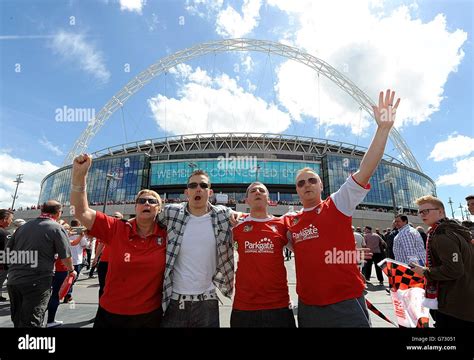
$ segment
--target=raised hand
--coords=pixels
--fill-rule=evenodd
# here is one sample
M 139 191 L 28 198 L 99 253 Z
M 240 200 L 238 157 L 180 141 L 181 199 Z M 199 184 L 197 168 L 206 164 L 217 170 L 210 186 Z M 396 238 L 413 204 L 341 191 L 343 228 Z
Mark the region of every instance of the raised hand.
M 73 164 L 73 176 L 77 176 L 82 177 L 86 176 L 90 167 L 92 162 L 92 157 L 88 154 L 81 154 L 74 159 Z
M 375 118 L 378 124 L 379 128 L 386 128 L 390 129 L 393 125 L 395 120 L 396 114 L 397 109 L 400 103 L 400 98 L 398 98 L 395 104 L 393 102 L 395 98 L 395 92 L 388 89 L 385 94 L 381 91 L 379 95 L 379 106 L 372 106 L 374 113 Z

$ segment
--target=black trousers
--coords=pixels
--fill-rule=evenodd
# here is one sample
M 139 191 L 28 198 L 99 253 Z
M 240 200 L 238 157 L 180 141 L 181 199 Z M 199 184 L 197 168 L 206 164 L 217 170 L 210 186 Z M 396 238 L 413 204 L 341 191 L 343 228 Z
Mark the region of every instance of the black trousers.
M 51 294 L 51 289 L 52 277 L 46 277 L 33 282 L 14 285 L 7 285 L 11 307 L 11 317 L 15 328 L 30 328 L 43 327 L 43 323 L 45 314 Z
M 93 328 L 156 328 L 160 327 L 162 316 L 162 311 L 161 307 L 151 312 L 143 314 L 133 315 L 123 315 L 111 313 L 99 306 L 95 319 Z
M 294 319 L 293 311 L 287 307 L 284 308 L 248 311 L 232 309 L 230 324 L 231 327 L 260 328 L 296 328 L 295 317 Z

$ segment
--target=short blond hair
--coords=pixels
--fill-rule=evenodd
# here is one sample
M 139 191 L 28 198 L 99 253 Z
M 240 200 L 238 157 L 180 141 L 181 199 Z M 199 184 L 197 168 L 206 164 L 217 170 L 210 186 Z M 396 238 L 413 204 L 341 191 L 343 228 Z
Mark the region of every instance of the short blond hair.
M 296 178 L 295 179 L 299 177 L 300 175 L 301 174 L 305 172 L 311 172 L 318 176 L 319 177 L 318 173 L 313 169 L 309 167 L 305 167 L 299 170 L 298 171 L 296 175 Z
M 415 203 L 419 206 L 427 203 L 435 206 L 441 208 L 444 212 L 445 210 L 444 205 L 440 199 L 431 195 L 425 195 L 427 196 L 423 196 L 415 200 Z
M 139 191 L 135 199 L 135 203 L 136 202 L 140 196 L 144 194 L 148 194 L 156 198 L 158 201 L 160 208 L 162 205 L 162 201 L 160 195 L 156 192 L 152 190 L 148 189 L 142 189 L 144 190 Z

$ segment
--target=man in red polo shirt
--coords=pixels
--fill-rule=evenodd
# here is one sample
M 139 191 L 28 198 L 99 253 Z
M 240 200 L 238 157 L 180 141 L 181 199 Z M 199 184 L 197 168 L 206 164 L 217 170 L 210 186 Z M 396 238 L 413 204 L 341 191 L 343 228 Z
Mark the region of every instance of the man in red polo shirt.
M 283 248 L 288 243 L 287 234 L 287 228 L 282 218 L 276 218 L 268 213 L 269 192 L 266 186 L 259 182 L 255 182 L 249 185 L 246 194 L 246 201 L 250 206 L 250 215 L 233 228 L 233 237 L 236 244 L 239 256 L 238 267 L 236 274 L 235 294 L 230 323 L 231 327 L 296 327 L 292 310 L 289 307 L 290 300 L 288 291 L 287 274 L 283 257 Z
M 109 264 L 104 292 L 99 301 L 99 307 L 95 320 L 94 327 L 116 327 L 122 328 L 159 327 L 162 316 L 161 300 L 165 265 L 166 239 L 166 229 L 155 223 L 155 219 L 161 207 L 161 200 L 159 195 L 151 190 L 142 190 L 137 194 L 135 208 L 136 216 L 133 220 L 125 221 L 109 216 L 89 208 L 86 193 L 86 177 L 92 161 L 89 155 L 85 154 L 74 158 L 72 173 L 71 196 L 71 204 L 74 208 L 75 215 L 86 228 L 90 230 L 90 234 L 100 239 L 109 249 Z
M 370 327 L 370 322 L 363 294 L 364 282 L 357 267 L 357 260 L 352 229 L 352 215 L 356 207 L 363 199 L 370 189 L 369 181 L 383 155 L 389 133 L 394 123 L 395 115 L 400 99 L 393 105 L 395 93 L 387 90 L 386 94 L 379 93 L 379 107 L 373 106 L 374 113 L 378 126 L 374 137 L 360 165 L 360 169 L 346 180 L 339 190 L 322 202 L 321 195 L 323 188 L 320 177 L 310 168 L 303 169 L 298 172 L 296 180 L 296 189 L 304 208 L 300 213 L 292 217 L 286 217 L 295 254 L 297 292 L 299 297 L 298 316 L 298 327 Z

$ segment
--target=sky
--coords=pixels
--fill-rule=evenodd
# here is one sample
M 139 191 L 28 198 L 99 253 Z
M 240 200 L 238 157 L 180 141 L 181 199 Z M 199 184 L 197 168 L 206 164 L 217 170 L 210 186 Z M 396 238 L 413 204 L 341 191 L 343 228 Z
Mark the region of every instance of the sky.
M 242 0 L 0 0 L 0 207 L 10 207 L 17 174 L 24 174 L 15 206 L 28 206 L 37 203 L 42 179 L 63 164 L 74 143 L 105 104 L 138 74 L 165 57 L 200 43 L 233 38 L 244 38 L 274 41 L 300 49 L 327 63 L 351 80 L 375 102 L 381 89 L 394 89 L 401 100 L 396 121 L 396 127 L 425 173 L 436 182 L 438 195 L 452 213 L 447 203 L 451 197 L 456 217 L 460 218 L 465 196 L 474 192 L 473 32 L 474 2 L 467 0 L 396 0 Z M 226 52 L 195 57 L 155 77 L 111 115 L 89 143 L 88 153 L 123 143 L 167 136 L 213 132 L 263 132 L 315 137 L 368 146 L 375 130 L 375 123 L 348 94 L 336 87 L 334 83 L 305 65 L 274 54 L 254 52 Z M 399 150 L 390 142 L 385 152 L 400 159 Z

